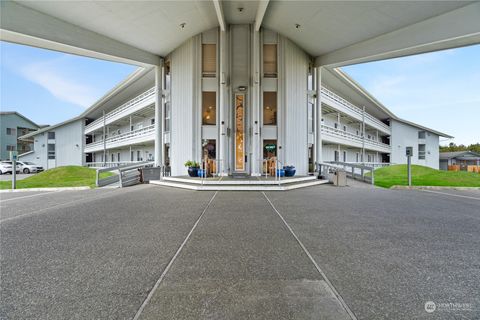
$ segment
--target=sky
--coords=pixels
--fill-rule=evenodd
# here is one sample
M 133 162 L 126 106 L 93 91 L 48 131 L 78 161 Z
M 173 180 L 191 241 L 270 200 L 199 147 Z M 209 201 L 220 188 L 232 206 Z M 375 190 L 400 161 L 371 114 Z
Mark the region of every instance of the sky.
M 0 111 L 17 111 L 38 124 L 55 124 L 77 116 L 130 74 L 138 67 L 134 66 L 79 56 L 0 41 Z
M 452 140 L 440 139 L 443 145 L 453 142 L 460 144 L 468 144 L 480 142 L 480 45 L 472 46 L 400 58 L 355 65 L 341 68 L 346 72 L 382 103 L 399 117 L 454 136 Z M 5 111 L 17 111 L 39 124 L 55 124 L 76 116 L 91 105 L 136 69 L 134 66 L 89 58 L 4 42 L 0 42 L 0 110 Z
M 480 143 L 480 45 L 452 49 L 430 53 L 355 65 L 341 68 L 378 100 L 399 117 L 456 137 L 453 139 L 440 138 L 440 145 L 446 145 L 451 142 L 468 145 L 474 143 Z

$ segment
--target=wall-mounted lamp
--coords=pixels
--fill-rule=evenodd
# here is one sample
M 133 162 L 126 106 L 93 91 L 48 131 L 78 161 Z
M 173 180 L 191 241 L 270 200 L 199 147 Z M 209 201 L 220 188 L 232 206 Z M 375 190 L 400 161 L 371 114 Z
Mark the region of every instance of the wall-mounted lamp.
M 247 87 L 245 86 L 239 86 L 238 89 L 238 91 L 243 91 L 241 92 L 246 91 Z

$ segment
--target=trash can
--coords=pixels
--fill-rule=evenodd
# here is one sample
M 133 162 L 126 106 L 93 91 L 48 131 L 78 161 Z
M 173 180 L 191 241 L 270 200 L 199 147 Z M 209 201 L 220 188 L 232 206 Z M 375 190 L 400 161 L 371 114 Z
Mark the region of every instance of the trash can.
M 347 185 L 346 172 L 343 170 L 336 170 L 333 177 L 333 184 L 336 186 L 345 186 Z

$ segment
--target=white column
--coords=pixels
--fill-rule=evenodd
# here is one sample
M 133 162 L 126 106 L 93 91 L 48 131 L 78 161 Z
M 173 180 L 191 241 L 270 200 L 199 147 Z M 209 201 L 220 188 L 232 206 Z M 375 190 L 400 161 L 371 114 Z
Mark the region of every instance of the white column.
M 163 62 L 162 58 L 159 66 L 155 66 L 155 129 L 155 145 L 154 150 L 155 162 L 155 166 L 158 167 L 163 165 L 163 136 L 162 132 L 163 122 L 163 108 L 162 104 L 163 98 L 162 99 L 163 91 L 163 80 L 162 76 Z
M 260 87 L 260 32 L 253 30 L 252 59 L 253 62 L 252 67 L 252 118 L 251 116 L 252 134 L 251 139 L 252 153 L 251 162 L 252 176 L 261 176 L 261 161 L 263 157 L 261 149 L 260 122 L 260 96 L 261 92 Z
M 105 111 L 103 111 L 103 161 L 102 161 L 105 166 L 106 160 L 106 125 L 105 127 L 106 122 L 105 115 Z
M 223 176 L 228 176 L 228 135 L 227 137 L 229 123 L 228 118 L 228 93 L 227 72 L 228 68 L 227 61 L 227 31 L 220 31 L 219 48 L 219 76 L 220 80 L 219 89 L 219 118 L 220 122 L 218 150 L 217 160 L 219 160 L 220 170 L 219 174 Z
M 362 161 L 364 164 L 365 160 L 365 106 L 363 106 L 362 111 Z
M 322 138 L 321 131 L 322 121 L 321 123 L 322 115 L 321 95 L 322 79 L 322 67 L 318 67 L 316 70 L 316 97 L 317 95 L 316 101 L 315 116 L 316 120 L 315 135 L 315 146 L 316 144 L 315 150 L 316 154 L 315 157 L 315 161 L 320 164 L 323 160 L 322 149 Z

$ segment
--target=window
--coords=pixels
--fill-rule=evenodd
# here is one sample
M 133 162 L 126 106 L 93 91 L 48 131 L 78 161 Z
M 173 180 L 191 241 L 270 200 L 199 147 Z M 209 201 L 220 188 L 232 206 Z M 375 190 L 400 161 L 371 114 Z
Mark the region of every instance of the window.
M 273 158 L 277 156 L 277 140 L 264 140 L 263 143 L 263 158 L 265 159 L 269 159 Z
M 424 131 L 419 131 L 418 134 L 418 139 L 425 139 L 426 137 L 426 132 Z
M 208 160 L 212 159 L 216 159 L 216 140 L 214 139 L 209 140 L 205 139 L 202 144 L 202 152 L 203 160 L 207 159 Z M 209 162 L 209 166 L 213 167 L 214 166 L 213 162 Z
M 347 152 L 345 151 L 343 151 L 343 162 L 347 162 Z
M 165 117 L 164 119 L 165 123 L 164 125 L 165 129 L 163 129 L 167 132 L 170 131 L 170 115 L 171 111 L 170 102 L 166 102 L 168 103 L 165 103 Z
M 356 130 L 356 134 L 358 137 L 359 133 L 359 132 L 360 131 Z
M 6 128 L 6 134 L 9 135 L 16 135 L 16 128 Z
M 50 140 L 54 140 L 55 138 L 55 132 L 48 132 L 48 139 Z
M 357 151 L 356 156 L 356 162 L 359 162 L 359 154 Z
M 131 151 L 130 156 L 130 161 L 134 161 L 134 153 L 135 152 Z
M 141 156 L 141 152 L 139 151 L 137 151 L 137 161 L 141 161 L 142 160 Z
M 114 160 L 114 155 L 112 152 L 111 157 L 111 161 L 112 163 L 116 160 Z
M 347 132 L 345 131 L 347 131 L 347 127 L 345 126 L 343 126 L 343 131 Z
M 340 151 L 336 150 L 334 152 L 334 161 L 337 162 L 339 161 L 339 152 Z
M 425 144 L 419 144 L 418 147 L 418 159 L 423 160 L 425 159 Z
M 367 162 L 371 162 L 371 156 L 369 153 L 367 156 Z
M 154 125 L 155 123 L 155 118 L 152 118 L 150 122 L 151 122 L 151 125 Z
M 216 75 L 216 45 L 214 44 L 203 44 L 202 47 L 202 73 L 203 77 L 215 77 Z
M 216 92 L 203 92 L 202 95 L 202 124 L 205 125 L 216 125 Z
M 54 159 L 56 158 L 55 145 L 56 144 L 48 144 L 47 148 L 48 158 L 49 159 Z
M 275 44 L 264 44 L 263 47 L 263 69 L 264 77 L 269 78 L 276 78 L 277 76 L 277 45 Z
M 277 125 L 277 92 L 264 92 L 263 95 L 263 124 L 266 125 Z
M 15 146 L 13 145 L 6 145 L 6 151 L 15 151 Z
M 337 129 L 338 127 L 338 123 L 334 123 L 334 128 Z

